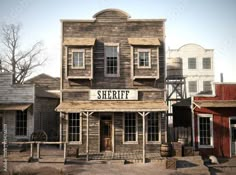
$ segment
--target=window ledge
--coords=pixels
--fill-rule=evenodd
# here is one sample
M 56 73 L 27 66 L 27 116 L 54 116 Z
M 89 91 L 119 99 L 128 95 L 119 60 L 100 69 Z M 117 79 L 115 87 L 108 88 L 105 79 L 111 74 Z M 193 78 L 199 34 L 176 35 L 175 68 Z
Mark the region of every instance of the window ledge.
M 156 144 L 161 144 L 161 142 L 159 141 L 147 141 L 146 144 L 151 144 L 149 145 Z
M 138 141 L 125 141 L 127 142 L 123 142 L 123 144 L 138 144 Z
M 211 149 L 209 148 L 214 148 L 214 146 L 210 145 L 198 145 L 199 148 L 206 148 Z
M 70 141 L 69 140 L 68 145 L 81 145 L 83 143 L 80 141 Z

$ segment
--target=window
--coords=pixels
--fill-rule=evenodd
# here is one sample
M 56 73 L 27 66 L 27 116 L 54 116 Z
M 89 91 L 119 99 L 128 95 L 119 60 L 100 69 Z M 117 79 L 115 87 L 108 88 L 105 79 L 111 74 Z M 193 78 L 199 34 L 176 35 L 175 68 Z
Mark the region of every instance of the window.
M 203 81 L 203 91 L 211 91 L 212 90 L 211 87 L 211 81 Z
M 197 82 L 195 81 L 189 81 L 188 86 L 189 84 L 189 92 L 197 92 Z
M 27 110 L 23 111 L 16 111 L 16 136 L 26 136 L 27 134 Z
M 148 49 L 139 49 L 138 52 L 138 68 L 148 68 L 152 67 L 150 65 L 150 50 Z
M 119 75 L 119 59 L 118 44 L 105 44 L 105 76 L 110 77 L 118 77 Z
M 81 125 L 80 118 L 80 114 L 78 113 L 69 113 L 69 127 L 68 125 L 69 129 L 69 141 L 73 142 L 77 141 L 81 141 L 81 128 L 80 123 Z
M 202 65 L 203 69 L 211 69 L 211 58 L 203 58 L 203 60 Z
M 147 141 L 150 142 L 156 142 L 160 140 L 160 135 L 159 137 L 160 131 L 159 133 L 160 127 L 160 125 L 158 113 L 150 113 L 147 117 Z
M 196 69 L 196 58 L 188 58 L 188 69 Z
M 75 68 L 85 68 L 84 59 L 84 54 L 85 56 L 84 51 L 83 49 L 77 49 L 79 50 L 74 49 L 72 52 L 72 58 L 73 56 L 72 63 L 72 67 Z
M 213 125 L 212 118 L 213 118 L 211 114 L 198 114 L 198 127 L 199 139 L 198 137 L 199 141 L 199 147 L 212 147 L 213 145 Z
M 134 143 L 132 142 L 137 142 L 137 117 L 135 113 L 125 113 L 124 118 L 124 142 L 129 142 Z

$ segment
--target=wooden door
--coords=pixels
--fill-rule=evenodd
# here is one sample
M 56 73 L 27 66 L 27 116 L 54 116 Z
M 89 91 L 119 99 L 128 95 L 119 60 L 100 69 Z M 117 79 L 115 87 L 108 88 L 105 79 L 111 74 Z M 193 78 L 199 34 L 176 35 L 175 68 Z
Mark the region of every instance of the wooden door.
M 232 156 L 236 156 L 236 124 L 231 124 L 231 154 Z
M 101 140 L 100 141 L 101 147 L 101 151 L 112 151 L 112 119 L 111 115 L 107 115 L 105 116 L 101 116 L 100 123 L 101 121 L 100 126 L 100 136 Z

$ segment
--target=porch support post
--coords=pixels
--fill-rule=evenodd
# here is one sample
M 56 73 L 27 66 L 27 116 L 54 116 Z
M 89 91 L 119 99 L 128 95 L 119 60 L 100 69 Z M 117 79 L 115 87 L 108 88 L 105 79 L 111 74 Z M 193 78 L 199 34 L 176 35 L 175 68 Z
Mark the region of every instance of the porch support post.
M 33 158 L 33 143 L 30 144 L 31 149 L 29 150 L 31 150 L 30 153 L 30 157 Z
M 37 158 L 40 159 L 40 143 L 38 141 L 37 146 Z
M 62 114 L 60 112 L 59 118 L 60 116 L 60 121 L 59 132 L 60 142 L 62 142 Z M 62 144 L 61 143 L 59 147 L 60 147 L 61 150 L 62 148 Z
M 143 122 L 143 163 L 145 163 L 146 155 L 146 116 L 150 113 L 148 112 L 137 112 L 142 116 Z
M 87 135 L 86 140 L 86 152 L 87 156 L 86 154 L 86 160 L 89 161 L 89 116 L 90 116 L 94 113 L 92 112 L 83 112 L 82 114 L 86 116 L 87 120 L 86 123 L 87 127 L 86 134 Z
M 66 156 L 67 144 L 68 143 L 64 142 L 64 162 L 66 162 Z

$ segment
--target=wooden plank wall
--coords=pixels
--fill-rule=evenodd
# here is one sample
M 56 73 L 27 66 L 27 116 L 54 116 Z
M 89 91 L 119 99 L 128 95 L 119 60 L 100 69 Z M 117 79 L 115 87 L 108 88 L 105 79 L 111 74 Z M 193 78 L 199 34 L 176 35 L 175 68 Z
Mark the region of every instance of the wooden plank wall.
M 33 103 L 34 101 L 34 86 L 32 85 L 20 85 L 12 84 L 12 74 L 8 73 L 0 73 L 0 103 Z

